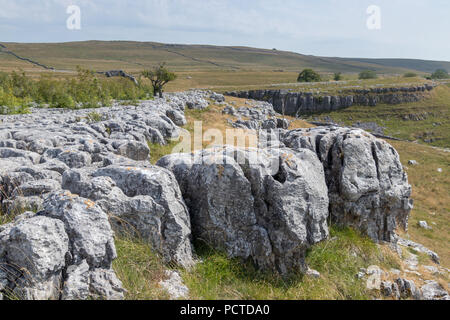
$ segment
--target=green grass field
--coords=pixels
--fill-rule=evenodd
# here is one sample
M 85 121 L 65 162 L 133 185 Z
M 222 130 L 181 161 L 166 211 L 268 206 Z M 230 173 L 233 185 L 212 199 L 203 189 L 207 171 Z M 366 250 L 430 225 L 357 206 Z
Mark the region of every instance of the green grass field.
M 361 80 L 357 79 L 357 74 L 344 76 L 344 80 L 340 81 L 335 81 L 329 80 L 320 82 L 304 83 L 299 83 L 295 81 L 297 74 L 294 74 L 289 78 L 290 82 L 263 84 L 265 83 L 245 84 L 243 85 L 238 82 L 232 85 L 214 86 L 210 86 L 209 88 L 217 92 L 256 90 L 275 90 L 286 89 L 291 90 L 294 92 L 311 92 L 315 94 L 327 95 L 338 95 L 356 89 L 384 88 L 387 87 L 409 87 L 432 83 L 433 82 L 422 77 L 404 78 L 404 77 L 388 75 L 380 77 L 376 79 L 369 79 Z
M 450 62 L 414 60 L 410 59 L 353 59 L 318 57 L 291 52 L 245 47 L 233 47 L 198 45 L 179 45 L 150 42 L 110 41 L 85 41 L 81 42 L 53 43 L 1 43 L 6 48 L 0 48 L 0 70 L 8 71 L 19 67 L 30 73 L 44 71 L 28 62 L 21 61 L 2 51 L 10 51 L 20 56 L 62 71 L 74 71 L 78 65 L 82 67 L 99 71 L 121 69 L 131 73 L 139 73 L 142 69 L 149 68 L 161 62 L 165 61 L 170 68 L 178 72 L 186 73 L 197 72 L 252 72 L 256 71 L 269 73 L 298 72 L 305 68 L 313 68 L 325 75 L 331 76 L 333 72 L 341 72 L 348 76 L 356 74 L 364 70 L 373 70 L 380 74 L 402 74 L 411 71 L 421 74 L 430 73 L 439 68 L 450 70 Z M 274 75 L 275 79 L 281 75 Z

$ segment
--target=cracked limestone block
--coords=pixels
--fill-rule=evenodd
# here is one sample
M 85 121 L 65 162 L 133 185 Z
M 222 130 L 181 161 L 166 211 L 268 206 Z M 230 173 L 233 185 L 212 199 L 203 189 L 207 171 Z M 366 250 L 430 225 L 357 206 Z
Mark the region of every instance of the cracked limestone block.
M 353 227 L 361 231 L 376 241 L 396 242 L 395 229 L 399 226 L 407 229 L 409 214 L 412 208 L 411 189 L 406 173 L 403 169 L 397 151 L 386 142 L 360 129 L 327 127 L 318 127 L 307 129 L 299 129 L 286 132 L 280 140 L 287 146 L 295 150 L 309 149 L 317 154 L 322 163 L 324 168 L 330 201 L 330 213 L 333 220 L 339 224 Z
M 242 149 L 230 147 L 218 147 L 190 154 L 173 154 L 162 158 L 157 164 L 174 172 L 190 212 L 194 239 L 206 241 L 215 248 L 225 250 L 229 257 L 238 257 L 244 260 L 250 259 L 261 268 L 287 274 L 296 270 L 307 271 L 304 259 L 306 250 L 309 246 L 327 238 L 328 234 L 326 219 L 328 215 L 328 195 L 322 166 L 316 155 L 308 150 L 297 152 L 287 149 Z

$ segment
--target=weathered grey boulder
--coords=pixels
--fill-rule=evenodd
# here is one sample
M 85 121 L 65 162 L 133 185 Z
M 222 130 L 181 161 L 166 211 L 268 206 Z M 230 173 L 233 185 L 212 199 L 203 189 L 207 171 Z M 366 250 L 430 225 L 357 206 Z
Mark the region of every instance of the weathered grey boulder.
M 0 148 L 16 148 L 17 150 L 17 141 L 10 139 L 6 140 L 0 140 Z
M 159 117 L 155 117 L 147 118 L 146 121 L 146 125 L 158 131 L 164 138 L 164 139 L 177 138 L 179 135 L 179 127 L 175 125 L 173 121 L 168 117 L 164 115 L 160 115 Z
M 193 154 L 173 154 L 162 158 L 157 164 L 173 171 L 179 182 L 185 200 L 190 212 L 194 238 L 203 240 L 217 248 L 225 250 L 228 256 L 252 260 L 261 268 L 277 271 L 284 274 L 297 270 L 305 271 L 304 255 L 309 246 L 326 238 L 328 234 L 326 219 L 328 215 L 328 197 L 322 167 L 315 154 L 306 149 L 296 152 L 286 149 L 279 151 L 275 149 L 260 150 L 254 149 L 240 149 L 229 147 L 220 147 L 197 152 Z
M 419 221 L 418 223 L 419 227 L 420 227 L 427 230 L 431 230 L 433 228 L 431 227 L 430 227 L 426 221 Z
M 43 198 L 44 194 L 41 194 L 37 196 L 29 196 L 25 197 L 21 196 L 15 196 L 10 199 L 4 200 L 1 207 L 4 213 L 9 214 L 7 215 L 15 216 L 28 211 L 37 212 L 43 209 Z
M 220 103 L 225 101 L 225 99 L 224 95 L 216 93 L 212 93 L 209 98 L 214 101 Z
M 133 76 L 127 73 L 122 70 L 113 70 L 104 72 L 99 72 L 97 73 L 103 74 L 107 77 L 123 77 L 128 79 L 134 82 L 134 83 L 137 87 L 139 84 L 137 79 Z
M 125 297 L 123 295 L 125 291 L 122 287 L 122 284 L 112 269 L 96 269 L 89 272 L 89 266 L 84 259 L 79 265 L 70 266 L 66 271 L 67 275 L 61 296 L 61 300 L 79 300 L 96 299 L 121 300 Z
M 35 216 L 30 218 L 21 220 L 11 226 L 7 226 L 3 237 L 0 236 L 0 247 L 3 247 L 4 252 L 3 257 L 0 253 L 0 260 L 1 268 L 5 268 L 9 270 L 8 274 L 9 286 L 15 296 L 20 298 L 30 300 L 58 299 L 59 295 L 59 286 L 62 276 L 62 272 L 65 265 L 65 257 L 69 250 L 69 240 L 64 228 L 64 224 L 61 221 L 42 216 Z
M 42 209 L 43 197 L 50 192 L 61 189 L 60 185 L 61 175 L 59 172 L 47 169 L 54 169 L 41 164 L 36 165 L 28 162 L 17 161 L 17 163 L 2 160 L 4 170 L 0 170 L 0 208 L 6 213 L 15 215 L 20 214 L 26 211 L 38 211 Z M 22 158 L 14 158 L 17 159 L 24 159 Z
M 222 111 L 223 114 L 233 115 L 233 116 L 237 115 L 237 113 L 236 109 L 232 106 L 228 105 L 229 106 L 225 106 L 225 107 Z
M 132 198 L 142 196 L 148 196 L 153 199 L 146 202 L 141 202 L 137 201 L 130 203 L 135 209 L 137 220 L 145 218 L 143 216 L 139 217 L 140 213 L 144 212 L 150 209 L 150 213 L 155 214 L 155 218 L 160 216 L 160 232 L 155 235 L 160 237 L 159 246 L 155 246 L 155 249 L 161 252 L 166 262 L 174 262 L 186 267 L 192 265 L 191 229 L 189 215 L 181 194 L 178 184 L 172 173 L 165 169 L 154 166 L 147 168 L 130 167 L 108 166 L 110 167 L 102 168 L 93 173 L 93 177 L 110 177 L 125 195 Z
M 44 210 L 37 213 L 28 212 L 18 216 L 13 222 L 0 226 L 0 280 L 1 285 L 0 292 L 12 298 L 16 297 L 29 300 L 66 299 L 123 299 L 124 290 L 111 267 L 112 260 L 116 257 L 113 235 L 107 216 L 99 207 L 89 200 L 80 197 L 67 192 L 56 192 L 49 195 L 44 202 Z
M 63 176 L 63 188 L 93 201 L 110 215 L 110 219 L 117 231 L 129 233 L 140 237 L 150 242 L 155 250 L 159 251 L 166 263 L 172 262 L 188 268 L 193 264 L 190 224 L 189 216 L 176 180 L 170 171 L 147 164 L 149 168 L 135 167 L 111 166 L 89 172 L 83 169 L 73 169 L 65 172 Z
M 90 165 L 92 161 L 92 159 L 89 153 L 77 150 L 73 150 L 69 149 L 68 150 L 64 150 L 57 156 L 57 160 L 61 161 L 69 167 L 72 168 L 80 168 L 85 167 Z
M 400 291 L 397 283 L 388 281 L 382 281 L 381 284 L 381 288 L 382 294 L 386 297 L 391 297 L 396 299 L 400 299 L 401 295 L 400 296 Z
M 13 171 L 11 172 L 5 172 L 0 176 L 1 190 L 0 196 L 0 200 L 10 199 L 15 189 L 21 185 L 34 180 L 32 176 L 25 172 L 17 172 Z
M 47 149 L 52 148 L 54 147 L 54 143 L 52 143 L 52 141 L 45 139 L 35 139 L 28 144 L 28 150 L 39 154 L 43 154 Z
M 0 148 L 0 158 L 2 159 L 15 158 L 22 158 L 30 160 L 31 162 L 35 164 L 39 163 L 41 156 L 37 153 L 29 151 L 11 148 Z
M 407 227 L 409 214 L 412 208 L 411 189 L 407 177 L 400 162 L 398 154 L 394 148 L 384 141 L 375 137 L 360 129 L 319 127 L 308 129 L 300 129 L 289 131 L 280 139 L 285 145 L 295 150 L 309 149 L 315 152 L 322 162 L 325 172 L 330 201 L 330 213 L 333 220 L 342 225 L 352 226 L 366 234 L 374 240 L 396 241 L 395 230 L 398 225 L 406 229 Z
M 177 110 L 176 110 L 171 109 L 166 111 L 166 115 L 177 125 L 179 126 L 183 126 L 187 124 L 187 121 L 183 113 Z
M 125 291 L 122 287 L 122 283 L 117 277 L 114 271 L 110 268 L 111 269 L 96 269 L 90 272 L 90 290 L 91 296 L 95 299 L 104 299 L 105 296 L 109 300 L 123 300 Z
M 149 159 L 150 149 L 149 149 L 147 144 L 145 143 L 140 142 L 136 141 L 128 141 L 118 146 L 117 151 L 118 154 L 129 158 L 136 161 L 142 161 L 147 160 Z
M 61 174 L 55 170 L 51 170 L 47 169 L 47 167 L 42 164 L 37 165 L 33 166 L 20 167 L 15 170 L 15 172 L 25 172 L 29 174 L 36 180 L 51 180 L 60 182 L 61 180 Z
M 44 201 L 44 209 L 45 215 L 63 221 L 67 232 L 71 239 L 70 258 L 70 264 L 78 264 L 85 259 L 91 268 L 109 268 L 112 261 L 116 258 L 116 254 L 112 230 L 109 223 L 107 214 L 93 202 L 89 200 L 70 193 L 66 192 L 53 193 Z
M 424 300 L 450 300 L 450 297 L 447 291 L 444 290 L 444 289 L 438 282 L 429 280 L 430 281 L 426 281 L 426 284 L 421 287 L 422 294 Z
M 395 281 L 398 286 L 401 298 L 412 298 L 416 300 L 421 300 L 422 298 L 422 294 L 421 290 L 417 288 L 414 282 L 414 281 L 401 278 L 397 278 Z
M 206 100 L 202 99 L 198 99 L 196 100 L 188 100 L 186 103 L 186 105 L 189 109 L 200 110 L 206 109 L 209 105 L 209 104 Z
M 63 300 L 86 300 L 89 296 L 90 292 L 89 283 L 90 282 L 89 275 L 89 266 L 85 259 L 78 265 L 72 265 L 67 268 L 66 273 L 67 274 L 61 298 Z
M 60 189 L 60 182 L 50 179 L 43 179 L 41 180 L 35 180 L 26 182 L 15 188 L 12 194 L 13 197 L 20 196 L 24 196 L 24 197 L 44 195 L 45 194 Z
M 49 159 L 38 165 L 40 169 L 45 170 L 54 171 L 60 174 L 61 176 L 64 172 L 65 171 L 69 169 L 69 168 L 66 164 L 56 159 Z

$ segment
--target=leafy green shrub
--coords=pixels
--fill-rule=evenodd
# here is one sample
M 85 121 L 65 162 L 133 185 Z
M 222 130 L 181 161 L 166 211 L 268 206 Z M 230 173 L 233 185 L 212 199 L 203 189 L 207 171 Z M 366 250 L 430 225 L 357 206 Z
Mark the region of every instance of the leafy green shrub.
M 132 81 L 122 78 L 117 79 L 108 79 L 104 80 L 103 85 L 113 99 L 120 100 L 132 101 L 143 100 L 152 98 L 153 94 L 153 90 L 151 86 L 140 79 L 139 78 L 137 87 Z
M 14 71 L 13 71 L 11 75 L 11 85 L 13 89 L 13 93 L 16 97 L 20 98 L 24 98 L 32 96 L 35 89 L 35 88 L 34 84 L 32 80 L 26 76 L 24 72 L 18 73 Z
M 408 72 L 404 74 L 403 77 L 408 78 L 417 77 L 417 74 L 413 72 Z
M 153 90 L 150 84 L 139 79 L 138 85 L 128 79 L 120 78 L 111 79 L 100 76 L 93 71 L 80 68 L 77 68 L 78 73 L 75 78 L 67 79 L 55 79 L 52 75 L 44 74 L 36 81 L 26 76 L 24 72 L 0 73 L 0 101 L 1 113 L 18 113 L 27 112 L 27 106 L 30 101 L 56 108 L 95 108 L 111 105 L 111 99 L 132 101 L 134 102 L 141 99 L 148 99 L 152 98 Z
M 81 104 L 83 108 L 95 108 L 103 106 L 108 106 L 111 102 L 111 98 L 108 92 L 102 88 L 102 82 L 97 78 L 93 71 L 84 69 L 78 68 L 78 75 L 76 79 L 73 79 L 67 83 L 66 87 L 68 87 L 68 93 L 73 97 L 76 102 Z
M 443 69 L 438 69 L 431 75 L 431 79 L 446 79 L 450 78 L 450 77 L 447 71 Z
M 334 73 L 334 80 L 337 81 L 341 81 L 343 79 L 342 74 L 341 72 L 338 72 Z
M 297 79 L 297 82 L 317 82 L 321 81 L 321 77 L 318 73 L 311 69 L 304 69 L 299 75 Z
M 65 108 L 72 109 L 76 107 L 76 104 L 73 98 L 69 94 L 65 93 L 59 93 L 61 94 L 54 95 L 50 104 L 52 106 L 50 107 L 59 108 Z
M 0 89 L 0 114 L 16 114 L 27 113 L 29 112 L 28 107 L 29 102 L 28 99 L 23 99 L 17 98 L 10 92 L 6 91 L 1 86 Z
M 375 71 L 369 70 L 364 70 L 366 71 L 362 71 L 359 75 L 359 79 L 363 80 L 368 79 L 376 79 L 378 77 Z

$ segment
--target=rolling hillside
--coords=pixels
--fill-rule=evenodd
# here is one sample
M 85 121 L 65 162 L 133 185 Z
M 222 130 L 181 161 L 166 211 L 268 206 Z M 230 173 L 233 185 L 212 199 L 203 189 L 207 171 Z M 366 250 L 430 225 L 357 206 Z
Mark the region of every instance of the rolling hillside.
M 349 59 L 335 58 L 339 61 L 347 61 L 351 63 L 358 61 L 364 63 L 369 63 L 373 65 L 376 65 L 385 67 L 402 68 L 414 70 L 421 72 L 431 73 L 438 69 L 450 70 L 450 62 L 446 61 L 431 61 L 427 60 L 407 59 L 375 59 L 353 58 Z
M 355 73 L 368 69 L 387 74 L 401 74 L 407 71 L 424 72 L 431 72 L 438 68 L 444 68 L 450 70 L 450 62 L 446 62 L 400 59 L 365 59 L 333 58 L 310 56 L 291 52 L 243 47 L 226 47 L 218 46 L 166 44 L 149 42 L 109 41 L 87 41 L 83 42 L 53 43 L 3 43 L 0 47 L 0 70 L 6 70 L 15 69 L 19 67 L 30 72 L 45 70 L 41 67 L 19 59 L 11 54 L 37 62 L 46 66 L 60 70 L 74 70 L 77 65 L 98 70 L 119 69 L 124 69 L 130 72 L 136 72 L 164 61 L 173 69 L 178 72 L 195 71 L 203 72 L 208 71 L 222 71 L 297 72 L 303 68 L 310 67 L 325 73 L 334 72 Z

